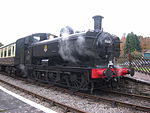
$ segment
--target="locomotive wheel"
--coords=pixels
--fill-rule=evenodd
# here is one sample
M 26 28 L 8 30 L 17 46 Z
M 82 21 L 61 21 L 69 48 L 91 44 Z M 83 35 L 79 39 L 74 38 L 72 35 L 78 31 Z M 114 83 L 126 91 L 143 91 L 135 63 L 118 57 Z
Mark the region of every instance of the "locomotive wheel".
M 81 76 L 80 74 L 82 73 L 78 74 L 75 73 L 67 75 L 66 79 L 67 85 L 68 87 L 72 89 L 82 90 L 86 89 L 85 90 L 88 88 L 87 85 L 87 79 L 85 79 L 84 75 Z
M 10 77 L 11 73 L 11 67 L 7 67 L 7 73 Z
M 36 76 L 35 70 L 30 70 L 29 68 L 28 72 L 29 76 L 28 75 L 28 79 L 31 79 L 35 80 L 35 74 Z
M 10 71 L 11 76 L 15 77 L 13 76 L 15 76 L 15 72 L 16 72 L 14 67 L 12 68 L 11 69 L 11 73 Z
M 47 83 L 51 82 L 55 84 L 56 82 L 57 74 L 52 72 L 48 74 L 48 80 L 49 82 Z

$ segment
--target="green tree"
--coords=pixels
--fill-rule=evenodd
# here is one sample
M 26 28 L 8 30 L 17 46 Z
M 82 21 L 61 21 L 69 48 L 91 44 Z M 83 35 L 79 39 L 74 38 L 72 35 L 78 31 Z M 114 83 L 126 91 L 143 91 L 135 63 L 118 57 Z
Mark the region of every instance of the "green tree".
M 0 41 L 0 47 L 3 46 L 3 45 Z
M 138 36 L 132 32 L 130 33 L 128 33 L 125 44 L 124 52 L 127 53 L 137 51 L 139 51 L 140 53 L 141 49 L 140 42 Z

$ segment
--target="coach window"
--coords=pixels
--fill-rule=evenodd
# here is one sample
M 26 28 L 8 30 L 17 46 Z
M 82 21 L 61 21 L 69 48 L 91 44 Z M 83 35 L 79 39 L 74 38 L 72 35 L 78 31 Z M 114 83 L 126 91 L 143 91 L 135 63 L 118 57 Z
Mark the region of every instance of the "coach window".
M 1 55 L 2 49 L 0 49 L 0 57 L 1 59 Z
M 11 46 L 9 46 L 8 51 L 8 56 L 11 56 Z
M 12 51 L 12 55 L 14 55 L 14 47 L 13 45 Z
M 7 48 L 5 48 L 4 55 L 5 58 L 7 55 Z
M 3 56 L 3 48 L 1 51 L 1 59 Z

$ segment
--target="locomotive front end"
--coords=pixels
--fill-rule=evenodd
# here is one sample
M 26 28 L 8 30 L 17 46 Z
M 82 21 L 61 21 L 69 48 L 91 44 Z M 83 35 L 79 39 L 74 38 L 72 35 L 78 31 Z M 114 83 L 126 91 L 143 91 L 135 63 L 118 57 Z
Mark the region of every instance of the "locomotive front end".
M 130 74 L 132 77 L 134 74 L 134 69 L 132 68 L 126 68 L 116 67 L 115 62 L 114 64 L 116 57 L 117 59 L 120 55 L 120 41 L 119 37 L 112 35 L 106 32 L 103 32 L 101 25 L 103 24 L 101 24 L 103 17 L 101 16 L 95 16 L 93 17 L 94 21 L 94 32 L 98 33 L 97 34 L 96 37 L 96 40 L 94 44 L 96 49 L 97 49 L 96 53 L 99 57 L 99 61 L 98 59 L 97 64 L 102 64 L 100 65 L 99 65 L 95 68 L 92 69 L 91 76 L 92 79 L 103 78 L 110 79 L 108 80 L 113 79 L 117 77 L 124 76 L 128 74 Z
M 94 32 L 96 32 L 97 33 L 96 38 L 96 43 L 94 43 L 94 44 L 98 50 L 99 57 L 104 60 L 109 59 L 111 60 L 112 59 L 115 57 L 119 57 L 120 53 L 120 41 L 119 37 L 111 35 L 111 34 L 107 32 L 103 32 L 102 25 L 102 21 L 103 17 L 101 16 L 95 16 L 93 17 L 94 21 Z
M 130 68 L 94 68 L 96 69 L 92 69 L 92 79 L 103 78 L 108 78 L 108 79 L 112 78 L 113 80 L 114 77 L 123 76 L 129 74 L 132 76 L 134 75 L 134 69 L 132 68 L 128 69 Z

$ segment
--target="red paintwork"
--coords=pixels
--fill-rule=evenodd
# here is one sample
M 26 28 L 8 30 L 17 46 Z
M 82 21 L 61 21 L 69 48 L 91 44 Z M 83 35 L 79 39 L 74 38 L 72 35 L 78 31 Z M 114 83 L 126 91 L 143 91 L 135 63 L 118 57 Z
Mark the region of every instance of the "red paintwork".
M 95 68 L 97 69 L 92 69 L 92 73 L 91 77 L 92 79 L 99 78 L 104 78 L 108 77 L 103 74 L 104 72 L 107 68 Z M 127 74 L 129 74 L 129 69 L 127 68 L 115 68 L 117 73 L 117 74 L 112 76 L 112 77 L 123 76 Z M 112 68 L 111 70 L 114 72 L 116 71 Z

